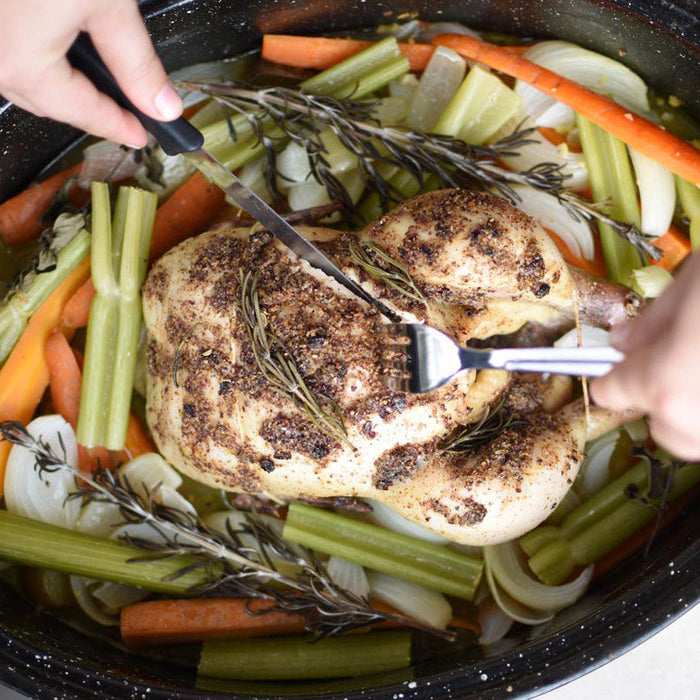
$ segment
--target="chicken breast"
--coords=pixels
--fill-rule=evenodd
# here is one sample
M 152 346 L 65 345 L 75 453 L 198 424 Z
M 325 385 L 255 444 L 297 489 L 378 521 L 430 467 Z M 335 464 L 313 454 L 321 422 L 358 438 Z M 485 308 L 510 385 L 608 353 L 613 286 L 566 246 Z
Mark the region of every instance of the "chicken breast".
M 406 517 L 456 541 L 475 545 L 511 540 L 545 519 L 565 494 L 580 466 L 586 441 L 628 418 L 596 410 L 591 421 L 578 401 L 567 406 L 570 382 L 559 379 L 527 381 L 499 371 L 465 372 L 447 386 L 424 396 L 390 392 L 381 381 L 379 318 L 377 311 L 296 257 L 267 233 L 221 227 L 177 246 L 154 265 L 144 288 L 144 311 L 148 337 L 147 417 L 161 453 L 178 469 L 213 486 L 236 491 L 294 497 L 360 496 L 383 501 Z M 578 282 L 543 229 L 504 200 L 485 194 L 450 189 L 410 200 L 357 235 L 312 227 L 302 230 L 369 291 L 406 318 L 426 321 L 462 341 L 510 333 L 530 322 L 570 327 L 577 312 Z M 477 421 L 507 393 L 512 424 L 494 439 L 467 453 L 447 453 L 440 448 L 456 429 Z M 403 265 L 427 300 L 411 299 L 356 262 L 359 241 L 371 241 Z M 616 288 L 607 301 L 609 314 L 596 310 L 598 320 L 634 312 L 628 290 Z

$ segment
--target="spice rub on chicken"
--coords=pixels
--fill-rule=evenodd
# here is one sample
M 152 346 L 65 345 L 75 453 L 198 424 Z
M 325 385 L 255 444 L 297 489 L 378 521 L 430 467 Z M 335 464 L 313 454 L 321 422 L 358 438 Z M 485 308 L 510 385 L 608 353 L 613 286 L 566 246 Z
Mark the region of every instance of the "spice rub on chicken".
M 389 391 L 381 381 L 381 336 L 375 328 L 382 320 L 377 311 L 295 256 L 266 232 L 223 226 L 178 245 L 154 266 L 144 288 L 144 309 L 148 338 L 147 417 L 161 453 L 176 467 L 196 479 L 232 491 L 312 498 L 336 496 L 370 497 L 384 502 L 406 517 L 458 542 L 484 545 L 514 538 L 543 521 L 565 494 L 580 467 L 586 442 L 621 423 L 625 417 L 593 408 L 588 419 L 579 400 L 571 402 L 569 379 L 516 376 L 500 371 L 467 372 L 431 394 L 413 395 Z M 560 332 L 573 326 L 576 313 L 604 326 L 636 311 L 638 301 L 628 290 L 601 282 L 603 293 L 593 298 L 585 291 L 589 279 L 571 272 L 540 225 L 499 197 L 460 190 L 445 190 L 412 198 L 356 235 L 319 227 L 301 230 L 358 282 L 406 319 L 427 321 L 461 341 L 514 333 L 524 326 Z M 453 453 L 443 447 L 463 426 L 474 425 L 498 405 L 511 419 L 507 426 L 473 448 Z M 418 293 L 406 294 L 401 282 L 389 284 L 385 273 L 399 270 L 380 251 L 404 268 Z

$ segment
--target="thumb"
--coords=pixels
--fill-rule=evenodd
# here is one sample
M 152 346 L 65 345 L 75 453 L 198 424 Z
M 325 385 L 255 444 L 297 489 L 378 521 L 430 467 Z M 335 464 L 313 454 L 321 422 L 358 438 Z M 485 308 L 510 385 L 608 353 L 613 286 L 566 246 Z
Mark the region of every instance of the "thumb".
M 86 28 L 98 52 L 126 95 L 141 111 L 158 120 L 169 121 L 178 118 L 182 112 L 182 101 L 170 82 L 156 53 L 135 2 L 106 2 L 101 10 L 92 14 L 86 22 Z

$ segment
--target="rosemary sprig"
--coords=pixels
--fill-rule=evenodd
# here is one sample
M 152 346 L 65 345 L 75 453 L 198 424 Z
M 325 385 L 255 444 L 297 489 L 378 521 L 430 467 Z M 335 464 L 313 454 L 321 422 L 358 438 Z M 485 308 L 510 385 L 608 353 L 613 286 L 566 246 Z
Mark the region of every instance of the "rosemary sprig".
M 416 285 L 407 269 L 400 263 L 387 254 L 379 245 L 368 241 L 362 241 L 352 240 L 349 249 L 351 260 L 371 277 L 384 283 L 404 296 L 422 304 L 426 304 L 426 298 Z
M 476 180 L 516 204 L 521 199 L 509 184 L 523 184 L 548 193 L 563 203 L 574 218 L 597 219 L 610 225 L 616 233 L 654 259 L 658 259 L 661 253 L 636 227 L 610 217 L 603 206 L 593 204 L 565 188 L 565 176 L 559 165 L 544 162 L 524 171 L 511 171 L 497 164 L 500 157 L 516 155 L 518 150 L 528 145 L 531 129 L 521 129 L 489 146 L 476 146 L 454 137 L 432 133 L 420 133 L 402 127 L 381 125 L 375 115 L 376 102 L 318 96 L 297 88 L 271 87 L 257 89 L 241 82 L 188 81 L 179 83 L 180 87 L 205 92 L 235 112 L 246 116 L 267 153 L 267 184 L 274 196 L 280 196 L 276 181 L 275 142 L 294 142 L 306 148 L 313 177 L 327 187 L 331 198 L 341 202 L 352 220 L 353 206 L 349 195 L 340 181 L 330 171 L 321 134 L 324 129 L 331 129 L 343 146 L 357 156 L 359 170 L 367 187 L 378 194 L 383 211 L 402 198 L 401 193 L 376 169 L 379 162 L 405 169 L 421 186 L 427 173 L 437 177 L 442 187 L 470 187 Z M 281 135 L 276 140 L 267 135 L 271 123 Z
M 508 428 L 516 425 L 520 422 L 515 415 L 504 410 L 504 399 L 501 399 L 495 406 L 486 408 L 484 414 L 478 422 L 465 426 L 453 433 L 444 440 L 440 447 L 443 452 L 463 453 L 477 448 L 494 440 Z
M 270 327 L 269 322 L 261 307 L 258 292 L 258 274 L 250 272 L 245 273 L 241 272 L 240 279 L 241 290 L 239 307 L 252 347 L 257 366 L 267 381 L 279 392 L 293 401 L 295 405 L 303 411 L 315 425 L 337 440 L 347 443 L 347 435 L 342 414 L 337 404 L 327 397 L 317 395 L 309 388 L 301 374 L 291 353 L 283 347 Z
M 24 447 L 33 453 L 38 474 L 67 470 L 76 476 L 76 491 L 71 497 L 116 504 L 126 522 L 146 524 L 159 536 L 156 541 L 139 537 L 125 538 L 128 543 L 143 550 L 144 558 L 131 561 L 136 566 L 139 561 L 188 554 L 196 560 L 193 564 L 176 572 L 173 577 L 181 576 L 198 567 L 207 572 L 207 583 L 191 592 L 202 595 L 222 595 L 263 598 L 275 601 L 271 609 L 301 615 L 307 620 L 307 629 L 317 637 L 331 636 L 388 619 L 451 640 L 455 638 L 452 633 L 431 627 L 405 616 L 374 609 L 368 600 L 342 588 L 333 582 L 324 566 L 312 552 L 288 542 L 274 529 L 253 516 L 247 516 L 245 523 L 237 528 L 228 527 L 227 533 L 220 533 L 207 527 L 196 515 L 156 503 L 157 489 L 137 491 L 126 479 L 120 479 L 118 471 L 98 469 L 90 476 L 80 472 L 66 461 L 62 440 L 60 455 L 43 439 L 33 437 L 20 422 L 3 420 L 0 424 L 0 436 L 7 441 Z M 272 557 L 278 557 L 299 567 L 301 572 L 294 576 L 281 574 Z M 242 541 L 245 536 L 254 536 L 257 547 L 245 546 Z

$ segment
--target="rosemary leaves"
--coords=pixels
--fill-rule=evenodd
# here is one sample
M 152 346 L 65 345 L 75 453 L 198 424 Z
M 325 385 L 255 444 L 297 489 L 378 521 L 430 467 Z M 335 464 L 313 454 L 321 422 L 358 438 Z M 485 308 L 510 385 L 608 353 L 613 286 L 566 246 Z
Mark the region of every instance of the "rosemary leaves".
M 261 308 L 258 292 L 258 274 L 250 272 L 241 272 L 240 279 L 241 292 L 240 297 L 240 310 L 252 347 L 257 366 L 267 381 L 279 392 L 293 401 L 295 405 L 303 411 L 315 425 L 337 440 L 347 443 L 347 436 L 342 414 L 337 404 L 327 397 L 317 395 L 308 387 L 291 353 L 281 345 L 280 341 L 276 338 L 267 318 Z
M 66 470 L 76 475 L 76 498 L 117 504 L 125 521 L 149 526 L 159 536 L 155 541 L 141 537 L 128 537 L 127 543 L 144 551 L 144 557 L 130 561 L 128 566 L 137 566 L 143 562 L 188 555 L 191 563 L 171 574 L 171 578 L 179 578 L 198 570 L 203 573 L 202 582 L 188 592 L 200 595 L 222 595 L 263 598 L 274 602 L 269 609 L 302 615 L 307 622 L 307 628 L 317 638 L 330 636 L 385 620 L 392 620 L 402 625 L 423 630 L 447 639 L 454 639 L 453 633 L 429 627 L 420 622 L 396 613 L 381 611 L 373 607 L 367 599 L 358 596 L 334 583 L 321 561 L 310 551 L 299 547 L 284 539 L 277 530 L 253 515 L 247 515 L 243 524 L 236 527 L 227 526 L 227 532 L 221 533 L 206 526 L 198 516 L 156 502 L 157 487 L 153 490 L 133 488 L 127 479 L 120 479 L 118 472 L 99 469 L 91 476 L 81 474 L 45 441 L 31 435 L 20 422 L 4 421 L 0 423 L 0 436 L 11 443 L 25 447 L 33 453 L 38 474 Z M 275 563 L 275 558 L 294 564 L 300 573 L 292 576 L 281 572 Z M 251 537 L 256 543 L 255 548 L 249 545 Z
M 269 87 L 258 89 L 241 82 L 217 83 L 202 81 L 180 82 L 180 87 L 205 92 L 236 114 L 245 116 L 264 147 L 267 158 L 266 179 L 270 191 L 279 199 L 276 166 L 276 148 L 291 141 L 306 149 L 312 176 L 327 188 L 331 198 L 342 203 L 351 223 L 356 218 L 349 193 L 330 169 L 322 136 L 329 129 L 344 147 L 356 156 L 358 169 L 367 188 L 378 194 L 383 211 L 404 197 L 382 174 L 378 165 L 384 164 L 404 170 L 422 187 L 428 176 L 434 176 L 442 187 L 473 187 L 476 182 L 517 204 L 519 197 L 510 184 L 523 184 L 548 193 L 562 202 L 575 219 L 596 219 L 610 226 L 615 233 L 654 259 L 659 259 L 660 251 L 634 226 L 616 220 L 608 214 L 606 206 L 592 203 L 566 189 L 566 178 L 559 165 L 543 162 L 525 171 L 511 171 L 498 164 L 499 157 L 514 155 L 529 144 L 530 129 L 520 129 L 489 146 L 476 146 L 451 136 L 413 131 L 400 126 L 381 124 L 376 116 L 377 102 L 318 96 L 299 88 Z

